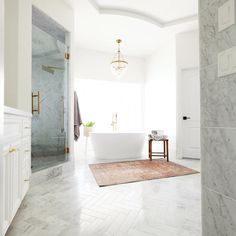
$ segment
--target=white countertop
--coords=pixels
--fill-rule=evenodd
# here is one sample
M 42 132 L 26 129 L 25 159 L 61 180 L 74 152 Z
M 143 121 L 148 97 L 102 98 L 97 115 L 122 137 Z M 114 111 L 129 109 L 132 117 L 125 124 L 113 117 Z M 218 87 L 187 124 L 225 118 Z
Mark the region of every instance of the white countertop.
M 28 117 L 32 117 L 32 114 L 29 112 L 27 112 L 17 109 L 6 106 L 4 106 L 4 114 L 14 115 Z

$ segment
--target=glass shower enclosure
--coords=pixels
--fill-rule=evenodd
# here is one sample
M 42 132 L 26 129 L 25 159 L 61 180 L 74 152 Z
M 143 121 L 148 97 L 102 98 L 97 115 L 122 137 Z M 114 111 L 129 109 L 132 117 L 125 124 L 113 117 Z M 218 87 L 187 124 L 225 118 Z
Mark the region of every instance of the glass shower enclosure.
M 48 19 L 43 18 L 39 19 L 40 14 L 37 9 L 33 9 L 32 42 L 32 172 L 38 171 L 66 162 L 68 159 L 69 148 L 68 147 L 68 111 L 69 107 L 68 98 L 68 64 L 68 46 L 66 45 L 65 38 L 62 31 L 58 32 L 58 28 L 51 30 L 47 28 Z

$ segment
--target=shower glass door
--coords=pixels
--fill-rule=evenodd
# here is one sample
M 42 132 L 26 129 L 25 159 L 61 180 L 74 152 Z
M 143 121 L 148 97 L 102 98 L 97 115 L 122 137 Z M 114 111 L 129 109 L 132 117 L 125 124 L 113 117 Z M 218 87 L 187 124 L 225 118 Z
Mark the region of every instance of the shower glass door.
M 66 56 L 68 49 L 67 45 L 60 39 L 46 32 L 37 26 L 33 24 L 32 33 L 32 115 L 32 171 L 34 172 L 66 162 L 68 159 L 69 148 L 68 147 L 68 107 L 68 60 Z

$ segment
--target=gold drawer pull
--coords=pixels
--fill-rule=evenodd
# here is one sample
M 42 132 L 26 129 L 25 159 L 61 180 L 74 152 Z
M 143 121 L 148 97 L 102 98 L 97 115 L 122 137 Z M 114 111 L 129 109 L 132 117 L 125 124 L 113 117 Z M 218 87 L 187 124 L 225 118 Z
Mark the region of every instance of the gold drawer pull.
M 27 179 L 23 181 L 28 182 L 31 181 L 29 180 L 31 179 Z
M 26 129 L 31 129 L 31 127 L 23 127 Z
M 11 148 L 9 151 L 9 153 L 12 153 L 17 151 L 17 149 L 15 148 Z

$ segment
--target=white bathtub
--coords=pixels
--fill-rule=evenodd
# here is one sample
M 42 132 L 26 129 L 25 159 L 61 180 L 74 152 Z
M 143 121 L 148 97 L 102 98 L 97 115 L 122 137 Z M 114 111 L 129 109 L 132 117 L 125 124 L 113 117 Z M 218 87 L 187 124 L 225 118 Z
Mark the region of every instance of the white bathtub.
M 91 140 L 95 155 L 96 160 L 97 159 L 112 160 L 133 159 L 137 159 L 142 157 L 144 143 L 145 141 L 145 133 L 139 132 L 133 132 L 129 133 L 121 132 L 113 132 L 109 133 L 103 132 L 92 132 L 91 134 L 90 132 L 91 138 Z

